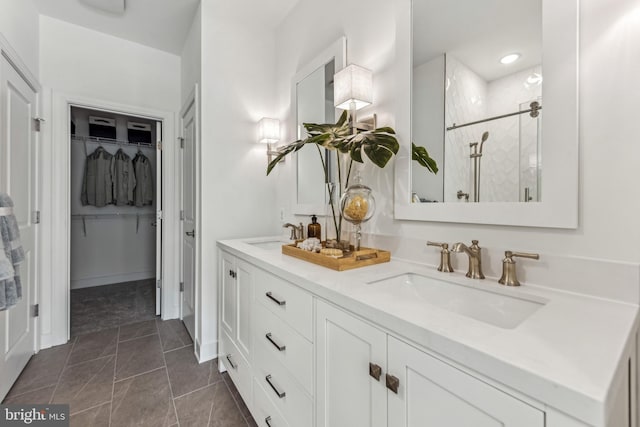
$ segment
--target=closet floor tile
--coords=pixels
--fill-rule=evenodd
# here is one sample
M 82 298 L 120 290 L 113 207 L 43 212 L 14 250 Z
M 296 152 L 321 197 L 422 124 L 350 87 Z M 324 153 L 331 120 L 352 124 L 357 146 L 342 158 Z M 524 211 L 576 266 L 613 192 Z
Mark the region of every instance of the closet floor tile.
M 170 381 L 174 396 L 178 397 L 193 391 L 222 380 L 221 376 L 213 365 L 213 361 L 206 362 L 201 364 L 196 360 L 193 354 L 194 349 L 193 345 L 164 353 Z
M 131 324 L 120 327 L 119 340 L 121 342 L 158 333 L 158 331 L 155 319 L 151 320 L 145 321 Z

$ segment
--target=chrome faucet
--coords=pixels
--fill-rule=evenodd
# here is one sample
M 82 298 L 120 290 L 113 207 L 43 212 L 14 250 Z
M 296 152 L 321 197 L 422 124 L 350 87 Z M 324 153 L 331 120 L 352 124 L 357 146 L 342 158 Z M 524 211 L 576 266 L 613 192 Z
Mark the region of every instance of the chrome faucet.
M 472 245 L 469 247 L 464 244 L 459 242 L 454 244 L 451 250 L 455 252 L 464 252 L 468 255 L 469 261 L 468 272 L 467 270 L 466 277 L 477 279 L 484 279 L 485 277 L 482 271 L 481 256 L 481 249 L 478 245 L 478 240 L 472 240 Z
M 291 229 L 290 240 L 300 240 L 304 239 L 304 227 L 302 223 L 302 221 L 299 226 L 289 223 L 284 224 L 282 228 L 286 228 L 290 227 Z

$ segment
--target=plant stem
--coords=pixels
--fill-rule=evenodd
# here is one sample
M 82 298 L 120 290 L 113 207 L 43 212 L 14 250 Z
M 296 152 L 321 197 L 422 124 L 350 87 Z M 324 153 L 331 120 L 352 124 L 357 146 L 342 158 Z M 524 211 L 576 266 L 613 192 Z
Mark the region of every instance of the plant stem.
M 334 203 L 334 195 L 335 187 L 331 181 L 328 175 L 328 166 L 324 159 L 322 151 L 319 145 L 315 144 L 317 149 L 320 157 L 325 177 L 325 182 L 329 196 L 330 205 L 331 205 L 332 214 L 334 225 L 337 231 L 338 229 L 338 225 L 336 221 L 336 215 Z M 341 239 L 339 237 L 340 235 L 338 231 L 338 241 Z M 325 229 L 325 233 L 329 232 Z

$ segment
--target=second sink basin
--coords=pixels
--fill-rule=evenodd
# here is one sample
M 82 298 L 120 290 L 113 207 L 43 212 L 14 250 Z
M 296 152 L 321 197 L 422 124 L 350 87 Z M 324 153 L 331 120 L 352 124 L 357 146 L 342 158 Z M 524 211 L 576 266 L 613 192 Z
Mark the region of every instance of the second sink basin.
M 517 296 L 512 296 L 448 282 L 442 281 L 414 273 L 406 273 L 391 277 L 367 283 L 379 289 L 388 290 L 390 293 L 414 300 L 422 300 L 427 303 L 504 329 L 513 329 L 535 312 L 547 302 L 541 298 L 536 300 Z

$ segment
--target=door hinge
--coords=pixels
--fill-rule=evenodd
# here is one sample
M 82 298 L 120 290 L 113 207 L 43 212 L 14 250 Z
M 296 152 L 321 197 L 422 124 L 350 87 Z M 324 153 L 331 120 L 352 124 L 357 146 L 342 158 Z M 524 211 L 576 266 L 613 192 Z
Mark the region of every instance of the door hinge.
M 162 286 L 162 280 L 157 280 L 156 283 L 157 288 L 160 289 Z
M 41 130 L 41 123 L 46 121 L 45 120 L 45 119 L 39 117 L 35 117 L 34 119 L 33 117 L 34 124 L 34 128 L 36 132 L 40 132 Z
M 180 213 L 180 220 L 183 221 L 184 221 L 185 217 L 185 215 L 184 210 L 181 210 Z
M 180 292 L 184 292 L 184 282 L 180 282 L 180 289 L 179 287 Z
M 33 317 L 39 317 L 39 304 L 35 304 L 34 306 L 33 304 Z
M 33 218 L 32 223 L 35 224 L 40 224 L 41 219 L 40 216 L 40 211 L 34 211 L 33 214 Z
M 156 147 L 158 151 L 162 151 L 163 147 L 163 143 L 162 141 L 158 141 L 156 145 Z
M 184 149 L 184 145 L 185 139 L 184 137 L 178 137 L 178 139 L 180 142 L 180 148 L 183 149 Z

